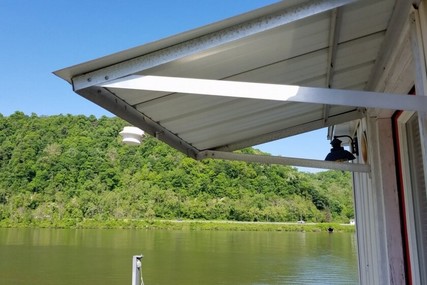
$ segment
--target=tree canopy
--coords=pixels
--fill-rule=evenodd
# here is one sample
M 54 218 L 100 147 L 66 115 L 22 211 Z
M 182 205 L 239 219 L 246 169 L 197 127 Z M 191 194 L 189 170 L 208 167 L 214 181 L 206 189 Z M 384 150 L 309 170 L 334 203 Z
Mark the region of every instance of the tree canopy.
M 139 147 L 124 146 L 118 134 L 127 123 L 118 118 L 72 115 L 39 116 L 35 114 L 27 115 L 19 111 L 7 117 L 0 114 L 0 219 L 18 223 L 28 222 L 37 219 L 51 220 L 72 219 L 190 219 L 281 222 L 302 220 L 316 222 L 346 222 L 354 216 L 352 198 L 351 174 L 347 172 L 329 171 L 314 173 L 303 173 L 292 167 L 217 160 L 194 161 L 152 137 L 147 137 Z M 259 150 L 248 148 L 240 152 L 262 154 Z

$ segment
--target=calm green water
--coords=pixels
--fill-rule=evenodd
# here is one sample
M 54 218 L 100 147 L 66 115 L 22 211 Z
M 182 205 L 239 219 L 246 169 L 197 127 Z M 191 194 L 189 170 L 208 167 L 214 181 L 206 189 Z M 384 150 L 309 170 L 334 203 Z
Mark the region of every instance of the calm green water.
M 131 264 L 133 255 L 143 254 L 143 276 L 146 285 L 177 284 L 196 285 L 221 284 L 358 284 L 355 235 L 347 233 L 332 233 L 246 232 L 188 231 L 181 232 L 171 231 L 111 230 L 62 230 L 40 229 L 0 229 L 0 284 L 10 285 L 17 284 L 45 285 L 54 284 L 68 284 L 89 285 L 131 284 Z

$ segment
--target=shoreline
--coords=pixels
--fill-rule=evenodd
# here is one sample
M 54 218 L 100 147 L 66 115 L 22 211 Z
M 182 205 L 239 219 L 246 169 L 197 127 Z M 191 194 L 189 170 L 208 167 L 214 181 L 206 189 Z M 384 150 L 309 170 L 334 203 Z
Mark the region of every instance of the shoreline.
M 350 224 L 330 223 L 308 223 L 286 222 L 253 222 L 237 221 L 183 220 L 138 220 L 120 219 L 98 220 L 93 219 L 75 220 L 68 219 L 55 221 L 47 220 L 34 220 L 27 222 L 15 222 L 8 220 L 4 220 L 0 221 L 0 228 L 41 228 L 64 229 L 139 229 L 154 230 L 158 229 L 165 230 L 186 230 L 195 231 L 199 230 L 222 231 L 278 231 L 301 232 L 328 232 L 328 228 L 332 228 L 334 232 L 355 232 L 355 226 Z

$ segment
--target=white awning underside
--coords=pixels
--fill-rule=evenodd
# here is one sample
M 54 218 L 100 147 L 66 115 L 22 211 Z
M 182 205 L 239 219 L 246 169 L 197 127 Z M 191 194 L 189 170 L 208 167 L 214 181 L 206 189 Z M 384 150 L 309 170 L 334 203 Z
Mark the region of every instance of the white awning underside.
M 351 121 L 362 117 L 366 108 L 415 109 L 424 104 L 414 101 L 393 102 L 393 98 L 403 96 L 387 94 L 366 104 L 363 96 L 374 96 L 380 93 L 363 93 L 359 91 L 368 90 L 381 67 L 382 56 L 388 51 L 387 40 L 392 32 L 389 28 L 399 12 L 394 9 L 396 0 L 365 0 L 359 1 L 343 0 L 337 1 L 326 0 L 322 1 L 285 1 L 236 17 L 169 38 L 55 72 L 59 76 L 72 84 L 75 92 L 83 96 L 192 157 L 199 158 L 201 153 L 208 151 L 218 151 L 227 152 L 310 131 Z M 297 98 L 286 94 L 280 98 L 280 90 L 285 91 L 288 85 L 307 87 L 304 94 Z M 236 82 L 235 97 L 231 87 L 220 87 L 226 84 Z M 182 79 L 180 88 L 172 84 L 175 77 Z M 143 81 L 149 78 L 156 78 L 156 84 Z M 269 92 L 277 86 L 281 87 L 274 92 Z M 245 90 L 253 95 L 245 97 Z M 336 90 L 350 90 L 342 93 Z M 253 85 L 246 83 L 263 83 Z

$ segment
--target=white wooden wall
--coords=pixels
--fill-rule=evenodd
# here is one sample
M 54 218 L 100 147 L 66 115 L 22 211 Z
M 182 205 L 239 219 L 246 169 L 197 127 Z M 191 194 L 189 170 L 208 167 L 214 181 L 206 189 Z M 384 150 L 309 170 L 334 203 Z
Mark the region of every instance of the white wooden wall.
M 371 174 L 354 173 L 354 193 L 359 260 L 360 284 L 406 284 L 406 279 L 404 267 L 404 248 L 401 231 L 402 221 L 400 217 L 396 171 L 396 165 L 393 142 L 391 113 L 381 110 L 368 110 L 366 118 L 362 120 L 357 131 L 359 138 L 361 133 L 366 132 L 368 140 L 368 162 L 372 170 Z M 413 10 L 408 17 L 408 21 L 399 40 L 399 46 L 393 47 L 394 51 L 384 72 L 376 84 L 376 91 L 385 92 L 407 93 L 415 84 L 418 95 L 427 95 L 426 64 L 427 36 L 427 5 L 424 0 L 420 5 L 418 10 Z M 427 165 L 427 156 L 425 155 L 427 147 L 427 114 L 420 114 L 420 120 L 421 140 L 424 144 L 423 158 L 425 169 Z
M 397 187 L 391 122 L 390 118 L 375 118 L 369 118 L 361 124 L 359 134 L 364 128 L 369 138 L 368 145 L 369 149 L 368 160 L 372 169 L 372 174 L 354 174 L 355 188 L 354 196 L 355 200 L 357 234 L 359 254 L 359 268 L 361 284 L 405 284 L 405 273 L 404 268 L 403 245 L 400 225 L 398 191 Z
M 368 110 L 367 116 L 360 124 L 357 131 L 359 137 L 364 131 L 367 135 L 368 143 L 368 162 L 371 166 L 372 172 L 368 174 L 354 173 L 354 195 L 359 258 L 359 276 L 361 284 L 405 284 L 406 280 L 404 264 L 404 248 L 401 231 L 402 222 L 400 218 L 397 181 L 396 176 L 396 165 L 392 132 L 392 112 L 381 110 Z M 415 76 L 415 68 L 413 59 L 411 37 L 411 27 L 408 14 L 408 23 L 405 27 L 399 39 L 399 46 L 395 46 L 388 64 L 376 85 L 376 91 L 385 92 L 408 93 L 414 84 Z

